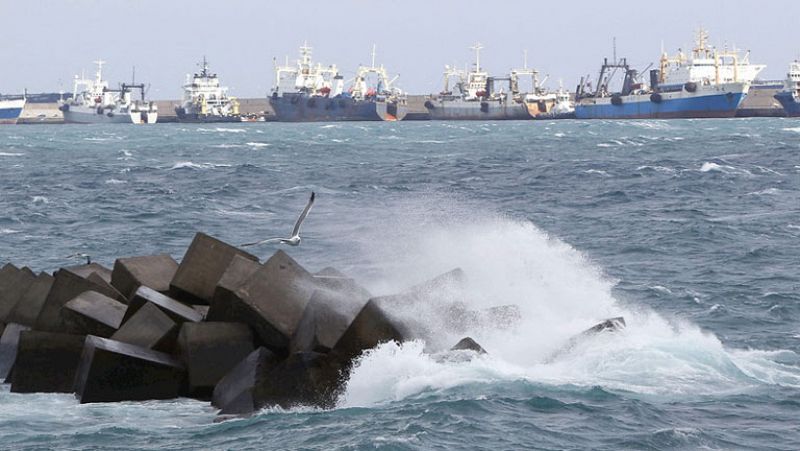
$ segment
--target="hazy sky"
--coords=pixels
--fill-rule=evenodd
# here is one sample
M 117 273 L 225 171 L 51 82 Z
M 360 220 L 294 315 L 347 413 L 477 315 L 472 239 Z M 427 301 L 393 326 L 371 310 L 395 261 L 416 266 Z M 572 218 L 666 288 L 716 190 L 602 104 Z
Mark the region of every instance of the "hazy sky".
M 551 87 L 563 78 L 565 86 L 572 90 L 582 74 L 595 74 L 603 57 L 612 54 L 612 37 L 617 37 L 617 56 L 625 56 L 639 70 L 657 60 L 662 42 L 669 51 L 692 46 L 694 32 L 701 24 L 711 32 L 711 41 L 721 47 L 725 43 L 752 51 L 751 61 L 768 65 L 761 78 L 782 79 L 790 61 L 800 55 L 800 0 L 774 0 L 767 2 L 728 0 L 673 0 L 666 2 L 543 0 L 476 1 L 424 0 L 385 1 L 349 0 L 334 1 L 192 0 L 0 0 L 0 93 L 72 90 L 72 76 L 84 69 L 89 76 L 94 73 L 93 61 L 100 58 L 108 62 L 104 77 L 114 84 L 130 80 L 132 66 L 136 66 L 137 79 L 151 84 L 149 96 L 156 99 L 179 99 L 186 73 L 195 71 L 204 54 L 233 96 L 246 97 L 265 96 L 274 83 L 273 57 L 296 59 L 299 45 L 306 39 L 314 49 L 314 59 L 326 64 L 336 63 L 346 77 L 352 76 L 358 63 L 368 63 L 373 42 L 378 48 L 378 58 L 392 73 L 401 74 L 397 85 L 412 93 L 439 92 L 443 65 L 473 62 L 473 53 L 467 48 L 477 41 L 483 43 L 482 65 L 493 73 L 505 73 L 512 67 L 521 66 L 523 50 L 527 48 L 529 64 L 550 75 Z

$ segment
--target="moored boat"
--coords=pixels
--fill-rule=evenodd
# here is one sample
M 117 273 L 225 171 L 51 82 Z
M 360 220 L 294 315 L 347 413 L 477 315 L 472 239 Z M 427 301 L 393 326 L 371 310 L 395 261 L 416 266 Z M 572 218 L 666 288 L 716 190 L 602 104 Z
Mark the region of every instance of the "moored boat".
M 26 104 L 26 100 L 24 97 L 20 99 L 10 99 L 0 100 L 0 124 L 16 124 Z
M 783 89 L 773 96 L 781 105 L 788 116 L 793 117 L 800 117 L 800 61 L 795 61 L 790 64 L 790 69 L 784 82 Z
M 650 70 L 648 81 L 643 80 L 643 75 L 629 66 L 625 58 L 611 61 L 605 60 L 601 68 L 596 89 L 592 92 L 590 83 L 582 79 L 577 89 L 575 113 L 578 119 L 694 118 L 710 118 L 733 117 L 746 96 L 753 80 L 765 66 L 749 64 L 749 53 L 742 57 L 735 51 L 721 51 L 707 46 L 707 33 L 701 29 L 690 58 L 680 52 L 673 58 L 662 52 L 659 69 Z M 621 72 L 623 77 L 620 90 L 614 91 L 609 87 L 616 72 Z
M 210 72 L 208 63 L 204 57 L 201 66 L 201 71 L 191 76 L 187 74 L 187 79 L 183 87 L 184 93 L 181 105 L 176 107 L 175 111 L 179 122 L 241 122 L 238 100 L 234 97 L 229 97 L 227 93 L 228 88 L 220 85 L 218 75 Z

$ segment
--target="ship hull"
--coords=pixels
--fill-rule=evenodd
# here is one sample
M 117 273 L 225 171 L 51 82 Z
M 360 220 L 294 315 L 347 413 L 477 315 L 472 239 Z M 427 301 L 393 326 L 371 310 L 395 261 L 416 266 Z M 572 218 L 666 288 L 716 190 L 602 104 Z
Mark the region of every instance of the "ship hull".
M 391 102 L 381 102 L 369 100 L 357 100 L 347 97 L 337 97 L 331 98 L 319 96 L 312 97 L 302 94 L 287 93 L 281 96 L 273 96 L 269 98 L 269 103 L 275 113 L 275 120 L 283 122 L 317 122 L 340 121 L 383 121 L 402 120 L 408 111 L 405 104 Z
M 611 97 L 583 99 L 575 106 L 575 117 L 579 119 L 665 119 L 688 118 L 724 118 L 735 117 L 737 110 L 746 96 L 750 84 L 742 83 L 732 83 L 718 86 L 704 88 L 692 93 L 683 90 L 676 92 L 669 92 L 661 93 L 661 99 L 659 103 L 652 99 L 650 93 L 629 95 L 620 97 L 621 103 L 614 105 Z
M 427 100 L 425 105 L 431 120 L 528 120 L 532 118 L 526 106 L 522 104 L 514 102 L 510 103 L 493 101 L 494 102 L 467 101 L 457 100 Z
M 791 92 L 782 91 L 773 96 L 781 105 L 786 113 L 788 117 L 800 117 L 800 102 L 793 96 Z
M 25 99 L 20 99 L 18 100 L 8 100 L 0 101 L 0 124 L 16 124 L 18 119 L 20 116 L 25 105 Z
M 63 105 L 61 109 L 63 113 L 65 123 L 78 124 L 102 124 L 115 123 L 138 124 L 152 124 L 157 122 L 157 112 L 136 112 L 132 113 L 124 112 L 119 112 L 98 114 L 96 110 L 94 109 L 71 105 Z
M 186 113 L 183 108 L 177 108 L 175 109 L 178 122 L 187 123 L 218 123 L 237 122 L 241 122 L 241 117 L 230 115 L 226 116 L 218 115 L 202 115 L 195 113 Z

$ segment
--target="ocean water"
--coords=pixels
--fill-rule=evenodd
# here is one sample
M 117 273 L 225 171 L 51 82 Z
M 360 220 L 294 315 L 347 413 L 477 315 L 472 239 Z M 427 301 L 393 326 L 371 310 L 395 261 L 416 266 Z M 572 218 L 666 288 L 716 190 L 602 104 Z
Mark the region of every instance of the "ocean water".
M 206 403 L 187 399 L 132 403 L 79 405 L 72 395 L 18 395 L 0 387 L 0 449 L 705 449 L 800 449 L 800 122 L 787 119 L 736 120 L 374 123 L 111 126 L 20 126 L 0 128 L 0 260 L 48 271 L 73 263 L 64 256 L 83 251 L 110 267 L 116 257 L 166 252 L 180 259 L 196 231 L 204 231 L 234 244 L 288 232 L 312 189 L 319 197 L 305 225 L 303 244 L 287 251 L 311 271 L 332 265 L 356 278 L 374 294 L 389 294 L 458 266 L 467 273 L 471 307 L 519 304 L 523 320 L 512 330 L 474 330 L 469 334 L 488 350 L 488 356 L 459 362 L 431 356 L 422 342 L 383 345 L 360 358 L 336 409 L 271 409 L 247 419 L 215 422 L 215 410 Z M 610 316 L 624 316 L 629 326 L 621 333 L 600 335 L 552 358 L 571 336 Z M 256 251 L 265 259 L 275 250 L 266 246 Z M 461 338 L 442 335 L 438 340 L 449 345 Z

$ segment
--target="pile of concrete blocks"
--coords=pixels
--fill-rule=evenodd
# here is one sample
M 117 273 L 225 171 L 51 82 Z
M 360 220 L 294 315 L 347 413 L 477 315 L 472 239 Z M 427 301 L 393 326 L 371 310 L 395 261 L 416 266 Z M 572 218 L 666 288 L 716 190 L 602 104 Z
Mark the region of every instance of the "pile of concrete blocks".
M 416 336 L 414 326 L 387 313 L 386 302 L 418 302 L 423 288 L 418 287 L 397 298 L 375 298 L 351 278 L 330 267 L 313 274 L 280 249 L 263 263 L 255 256 L 203 233 L 197 233 L 180 263 L 167 254 L 118 258 L 110 269 L 96 263 L 62 268 L 49 275 L 7 264 L 0 269 L 0 379 L 11 385 L 11 392 L 73 392 L 81 403 L 163 399 L 189 397 L 211 401 L 223 414 L 245 415 L 266 407 L 305 405 L 332 407 L 341 393 L 354 359 L 383 342 L 407 340 Z M 448 286 L 463 275 L 458 271 L 433 280 L 426 289 Z M 470 340 L 471 349 L 483 350 Z M 473 311 L 458 314 L 476 316 Z

